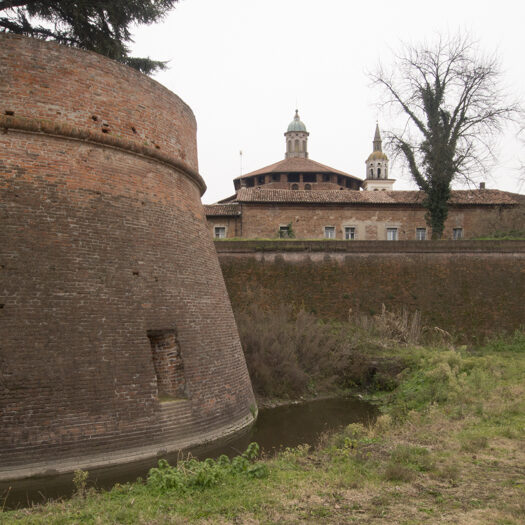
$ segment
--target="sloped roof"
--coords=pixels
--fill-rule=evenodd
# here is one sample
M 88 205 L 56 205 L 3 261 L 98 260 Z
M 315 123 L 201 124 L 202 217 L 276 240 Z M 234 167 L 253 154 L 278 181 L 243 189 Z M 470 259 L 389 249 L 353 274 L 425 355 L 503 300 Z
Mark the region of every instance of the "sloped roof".
M 424 193 L 420 191 L 362 191 L 340 190 L 303 190 L 269 189 L 258 187 L 254 188 L 242 188 L 237 193 L 236 202 L 269 203 L 302 203 L 325 204 L 336 204 L 341 203 L 393 205 L 421 204 L 424 198 Z M 498 190 L 452 190 L 449 204 L 454 205 L 514 205 L 518 203 L 512 194 Z
M 291 157 L 249 173 L 238 177 L 234 180 L 242 179 L 253 176 L 271 173 L 292 173 L 296 172 L 301 173 L 332 173 L 345 176 L 361 182 L 362 179 L 312 160 L 307 158 Z
M 237 203 L 233 203 L 231 204 L 218 204 L 204 205 L 204 211 L 207 216 L 235 216 L 240 215 L 240 205 Z

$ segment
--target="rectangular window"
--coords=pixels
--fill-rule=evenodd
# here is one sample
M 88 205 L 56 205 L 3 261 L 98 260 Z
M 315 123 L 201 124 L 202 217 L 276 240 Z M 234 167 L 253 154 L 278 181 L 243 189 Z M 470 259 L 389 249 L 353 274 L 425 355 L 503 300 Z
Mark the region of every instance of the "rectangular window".
M 463 229 L 461 228 L 454 228 L 453 231 L 453 238 L 454 240 L 458 240 L 463 238 Z
M 387 240 L 392 241 L 397 241 L 398 239 L 398 229 L 396 228 L 387 228 Z
M 309 173 L 303 175 L 303 182 L 308 183 L 313 183 L 317 182 L 317 176 L 318 175 Z
M 244 179 L 246 183 L 246 187 L 253 187 L 254 185 L 254 177 L 249 177 L 245 179 Z
M 325 173 L 324 175 L 323 173 L 323 182 L 330 182 L 330 174 Z
M 355 240 L 356 238 L 356 231 L 355 227 L 345 227 L 344 229 L 345 235 L 345 239 L 348 240 Z
M 164 400 L 186 398 L 187 396 L 186 380 L 184 366 L 175 329 L 166 329 L 164 330 L 148 330 L 147 333 L 150 343 L 152 354 L 153 365 L 157 381 L 158 398 L 160 401 Z
M 280 174 L 272 174 L 272 181 L 275 182 L 279 182 L 280 180 Z
M 337 179 L 337 184 L 341 186 L 343 186 L 344 182 L 344 178 L 342 176 L 338 176 Z
M 217 238 L 226 238 L 226 227 L 219 226 L 215 226 L 217 227 L 214 227 L 214 237 Z
M 416 228 L 416 240 L 426 240 L 426 228 Z
M 290 236 L 290 228 L 288 225 L 284 225 L 279 227 L 279 237 L 282 238 L 289 238 Z
M 326 226 L 324 229 L 324 237 L 327 239 L 335 239 L 335 227 L 331 226 Z
M 288 182 L 300 182 L 300 175 L 295 173 L 292 173 L 288 174 Z

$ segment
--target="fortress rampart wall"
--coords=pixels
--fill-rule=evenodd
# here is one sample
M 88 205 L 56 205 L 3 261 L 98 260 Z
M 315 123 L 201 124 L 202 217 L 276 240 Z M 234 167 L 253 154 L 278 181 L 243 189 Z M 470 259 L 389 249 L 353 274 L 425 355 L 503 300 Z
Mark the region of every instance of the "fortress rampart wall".
M 149 456 L 214 439 L 252 423 L 255 403 L 232 312 L 214 247 L 206 227 L 200 196 L 205 187 L 197 171 L 196 125 L 192 110 L 174 94 L 146 76 L 96 54 L 20 37 L 0 34 L 0 420 L 0 480 L 46 472 L 91 467 Z
M 461 338 L 472 340 L 503 331 L 512 331 L 523 326 L 525 319 L 525 241 L 255 241 L 216 241 L 216 247 L 233 308 L 239 312 L 253 304 L 263 308 L 277 308 L 281 303 L 311 311 L 324 319 L 345 321 L 350 317 L 362 314 L 372 315 L 380 313 L 383 304 L 390 310 L 420 310 L 424 324 L 450 330 Z

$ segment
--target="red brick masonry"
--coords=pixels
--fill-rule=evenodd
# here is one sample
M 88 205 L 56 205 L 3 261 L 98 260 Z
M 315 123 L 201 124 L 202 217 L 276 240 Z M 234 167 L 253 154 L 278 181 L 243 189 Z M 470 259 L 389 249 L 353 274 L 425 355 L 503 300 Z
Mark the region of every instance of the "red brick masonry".
M 175 95 L 145 75 L 98 55 L 32 39 L 0 34 L 0 479 L 129 460 L 215 438 L 251 423 L 255 402 L 224 282 L 199 198 L 205 186 L 197 171 L 196 125 L 192 110 Z
M 523 327 L 525 312 L 525 241 L 291 241 L 216 241 L 216 247 L 234 311 L 241 311 L 248 305 L 256 304 L 263 308 L 277 308 L 281 303 L 315 312 L 322 319 L 346 321 L 349 316 L 380 313 L 383 303 L 390 310 L 399 310 L 405 307 L 411 311 L 420 310 L 424 324 L 452 331 L 460 338 L 466 335 L 471 339 L 504 330 L 511 331 Z

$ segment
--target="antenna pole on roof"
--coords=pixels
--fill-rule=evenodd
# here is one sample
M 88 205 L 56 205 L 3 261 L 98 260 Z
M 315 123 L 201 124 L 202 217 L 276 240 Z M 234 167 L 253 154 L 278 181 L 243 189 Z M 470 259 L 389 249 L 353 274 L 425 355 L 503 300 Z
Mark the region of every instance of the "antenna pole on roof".
M 239 151 L 240 157 L 240 175 L 241 177 L 243 172 L 242 161 L 243 155 L 242 150 Z

